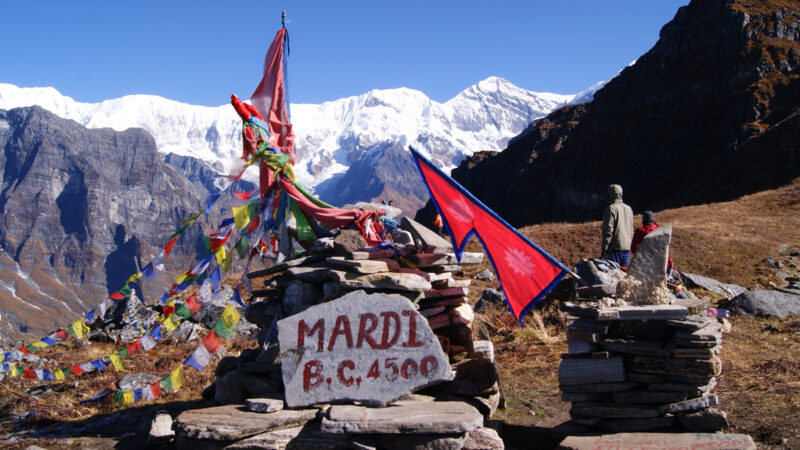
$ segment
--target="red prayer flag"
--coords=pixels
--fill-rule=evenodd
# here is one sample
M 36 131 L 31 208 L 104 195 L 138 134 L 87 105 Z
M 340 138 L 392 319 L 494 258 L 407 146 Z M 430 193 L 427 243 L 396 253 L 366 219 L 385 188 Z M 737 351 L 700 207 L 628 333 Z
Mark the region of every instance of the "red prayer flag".
M 74 365 L 76 366 L 70 366 L 70 370 L 77 376 L 79 376 L 85 373 L 83 369 L 78 365 Z
M 62 328 L 57 331 L 56 334 L 58 336 L 60 340 L 65 341 L 69 339 L 70 337 L 68 330 Z
M 37 379 L 36 373 L 31 369 L 25 369 L 23 373 L 23 378 L 26 379 Z
M 153 398 L 158 398 L 160 394 L 161 389 L 161 385 L 160 381 L 158 381 L 150 385 L 150 388 L 153 395 Z
M 252 103 L 266 120 L 269 127 L 270 139 L 269 145 L 278 148 L 281 152 L 291 155 L 290 162 L 295 163 L 294 150 L 295 136 L 290 122 L 289 109 L 284 82 L 284 51 L 289 50 L 285 45 L 288 41 L 288 35 L 285 28 L 280 28 L 277 33 L 265 57 L 263 78 L 250 99 Z
M 24 346 L 22 346 L 17 349 L 22 352 L 26 356 L 30 354 L 29 350 Z
M 214 353 L 219 350 L 222 345 L 217 336 L 215 332 L 212 329 L 203 341 L 202 343 L 209 352 L 210 353 Z
M 169 255 L 176 242 L 180 236 L 180 235 L 173 237 L 164 247 L 164 259 L 166 259 Z
M 537 246 L 486 206 L 460 185 L 414 149 L 410 148 L 415 161 L 432 199 L 450 235 L 453 247 L 459 262 L 462 253 L 471 235 L 475 234 L 483 246 L 494 268 L 506 297 L 510 311 L 522 323 L 522 317 L 556 285 L 569 271 L 563 265 Z
M 191 314 L 194 314 L 201 307 L 201 303 L 197 298 L 197 294 L 193 293 L 186 301 L 185 305 L 189 310 Z

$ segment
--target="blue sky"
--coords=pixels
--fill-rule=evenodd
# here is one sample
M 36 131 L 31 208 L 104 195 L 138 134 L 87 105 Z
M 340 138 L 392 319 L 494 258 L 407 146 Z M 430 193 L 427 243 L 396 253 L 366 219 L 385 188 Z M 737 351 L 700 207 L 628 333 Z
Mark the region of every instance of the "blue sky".
M 290 24 L 289 96 L 292 103 L 319 103 L 378 89 L 405 87 L 417 89 L 439 102 L 448 100 L 472 84 L 495 74 L 527 90 L 572 94 L 612 76 L 655 44 L 660 30 L 688 0 L 455 1 L 336 1 L 242 0 L 234 2 L 194 0 L 141 1 L 42 1 L 33 2 L 4 2 L 0 23 L 4 38 L 0 39 L 0 81 L 25 87 L 51 86 L 81 102 L 95 102 L 131 94 L 153 94 L 188 103 L 213 106 L 227 104 L 231 92 L 247 99 L 260 80 L 264 54 L 280 24 L 281 9 L 286 9 Z

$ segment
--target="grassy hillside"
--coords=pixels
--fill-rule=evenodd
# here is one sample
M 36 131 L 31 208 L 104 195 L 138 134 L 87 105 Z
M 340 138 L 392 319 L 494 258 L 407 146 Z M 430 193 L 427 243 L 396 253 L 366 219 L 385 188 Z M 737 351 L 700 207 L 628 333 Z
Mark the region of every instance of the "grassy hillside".
M 800 178 L 788 186 L 726 202 L 655 212 L 658 223 L 673 226 L 672 258 L 679 270 L 706 275 L 725 282 L 751 287 L 785 286 L 784 276 L 798 274 L 800 252 Z M 800 317 L 785 321 L 732 316 L 732 332 L 724 336 L 722 352 L 723 370 L 717 389 L 721 408 L 727 412 L 732 432 L 749 433 L 761 446 L 800 448 L 800 355 Z M 556 377 L 561 353 L 566 352 L 564 317 L 557 309 L 557 302 L 566 297 L 567 288 L 560 287 L 527 316 L 525 329 L 520 327 L 504 307 L 493 307 L 478 316 L 474 332 L 495 342 L 498 365 L 508 406 L 495 417 L 501 421 L 507 448 L 529 448 L 532 441 L 542 448 L 554 446 L 569 431 L 569 404 L 561 401 Z M 98 448 L 141 445 L 151 418 L 156 410 L 165 409 L 175 414 L 182 409 L 198 407 L 201 390 L 213 380 L 214 362 L 201 373 L 187 370 L 187 382 L 180 391 L 132 407 L 113 407 L 109 401 L 81 406 L 78 401 L 109 386 L 120 377 L 116 372 L 93 373 L 64 383 L 46 383 L 50 387 L 32 391 L 38 401 L 58 406 L 44 407 L 19 399 L 6 390 L 0 390 L 0 441 L 22 449 L 33 442 L 46 447 L 57 445 L 69 447 L 94 446 Z M 552 223 L 522 228 L 522 232 L 566 265 L 573 266 L 580 258 L 598 256 L 600 243 L 600 221 L 581 223 Z M 190 353 L 196 343 L 160 346 L 154 354 L 146 353 L 134 359 L 128 370 L 149 372 L 160 377 Z M 72 364 L 110 352 L 113 345 L 95 343 L 85 347 L 56 346 L 43 354 Z M 42 430 L 54 430 L 47 439 L 32 435 L 7 441 L 20 422 L 13 419 L 23 412 L 36 412 L 22 421 Z M 471 302 L 476 302 L 484 288 L 499 288 L 497 282 L 474 281 L 470 289 Z M 32 382 L 6 379 L 4 383 L 19 393 L 36 386 Z M 256 345 L 253 340 L 239 339 L 228 348 L 232 354 Z M 462 275 L 469 278 L 490 266 L 487 260 L 482 265 L 469 267 Z M 482 251 L 475 240 L 468 245 L 468 251 Z M 62 422 L 70 422 L 73 426 L 65 428 Z

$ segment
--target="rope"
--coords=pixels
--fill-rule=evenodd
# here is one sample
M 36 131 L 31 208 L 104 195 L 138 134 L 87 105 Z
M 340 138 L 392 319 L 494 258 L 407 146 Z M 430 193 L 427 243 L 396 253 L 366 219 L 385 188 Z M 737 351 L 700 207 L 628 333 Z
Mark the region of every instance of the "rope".
M 32 399 L 30 397 L 26 397 L 16 392 L 9 387 L 0 381 L 0 385 L 13 394 L 21 399 L 40 406 L 51 407 L 58 407 L 58 405 L 52 404 L 43 403 Z

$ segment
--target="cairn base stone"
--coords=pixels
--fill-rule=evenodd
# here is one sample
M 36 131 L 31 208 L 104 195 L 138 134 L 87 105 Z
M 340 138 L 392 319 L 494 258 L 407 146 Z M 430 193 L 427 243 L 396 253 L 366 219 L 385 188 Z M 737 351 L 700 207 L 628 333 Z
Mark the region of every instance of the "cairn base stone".
M 468 432 L 483 425 L 483 416 L 473 407 L 463 402 L 431 402 L 401 401 L 396 404 L 382 408 L 372 408 L 350 405 L 336 405 L 331 407 L 322 421 L 321 429 L 326 432 L 335 433 L 354 433 L 358 434 L 371 433 L 389 434 L 412 433 L 447 434 Z

